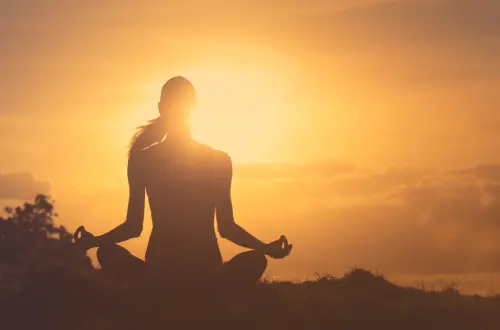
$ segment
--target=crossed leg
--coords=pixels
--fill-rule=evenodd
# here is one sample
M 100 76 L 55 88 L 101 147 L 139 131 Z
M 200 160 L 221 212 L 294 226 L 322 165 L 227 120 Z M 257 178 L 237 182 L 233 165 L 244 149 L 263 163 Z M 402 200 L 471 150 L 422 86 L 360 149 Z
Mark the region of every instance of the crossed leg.
M 251 286 L 257 283 L 264 273 L 267 266 L 267 260 L 264 254 L 253 250 L 244 252 L 238 254 L 228 261 L 223 264 L 222 271 L 222 281 L 223 285 L 232 287 L 243 288 Z
M 131 254 L 128 250 L 121 246 L 116 244 L 111 244 L 102 246 L 97 249 L 97 258 L 103 272 L 108 276 L 114 279 L 126 281 L 134 281 L 140 279 L 145 274 L 146 268 L 146 263 L 141 259 Z
M 128 250 L 121 246 L 116 244 L 105 245 L 97 249 L 97 257 L 103 271 L 111 277 L 119 280 L 130 281 L 135 281 L 141 279 L 145 274 L 147 269 L 147 265 L 145 261 L 132 255 Z M 221 280 L 223 285 L 242 288 L 251 286 L 257 283 L 264 273 L 267 266 L 267 260 L 264 254 L 256 251 L 247 251 L 239 254 L 223 264 Z

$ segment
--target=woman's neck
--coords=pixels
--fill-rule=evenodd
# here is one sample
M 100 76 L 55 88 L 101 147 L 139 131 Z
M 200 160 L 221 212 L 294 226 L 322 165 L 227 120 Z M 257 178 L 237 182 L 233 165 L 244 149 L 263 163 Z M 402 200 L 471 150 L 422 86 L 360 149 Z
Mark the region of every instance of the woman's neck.
M 165 141 L 170 143 L 171 142 L 175 143 L 179 142 L 183 142 L 191 140 L 192 136 L 190 130 L 186 129 L 187 130 L 180 130 L 169 133 L 167 133 Z

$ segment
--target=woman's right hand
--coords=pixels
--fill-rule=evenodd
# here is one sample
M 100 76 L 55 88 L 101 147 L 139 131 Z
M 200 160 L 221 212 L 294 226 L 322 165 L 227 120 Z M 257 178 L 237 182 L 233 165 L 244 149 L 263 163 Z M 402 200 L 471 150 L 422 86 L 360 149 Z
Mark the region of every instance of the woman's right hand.
M 288 243 L 287 239 L 283 234 L 279 239 L 270 243 L 266 245 L 264 253 L 269 256 L 276 259 L 280 259 L 284 258 L 289 255 L 292 249 L 293 245 Z
M 95 236 L 91 233 L 85 230 L 84 226 L 79 226 L 81 227 L 78 227 L 73 236 L 75 241 L 75 244 L 86 251 L 91 248 L 96 247 Z

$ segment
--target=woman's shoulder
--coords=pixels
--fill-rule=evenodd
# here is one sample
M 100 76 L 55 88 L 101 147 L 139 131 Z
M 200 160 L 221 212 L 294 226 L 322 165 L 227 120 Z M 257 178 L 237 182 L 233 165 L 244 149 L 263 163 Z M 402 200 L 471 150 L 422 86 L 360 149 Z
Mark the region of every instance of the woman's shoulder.
M 155 144 L 144 149 L 138 150 L 134 152 L 129 154 L 129 164 L 131 163 L 139 165 L 144 163 L 148 161 L 148 160 L 153 154 L 157 153 L 158 145 L 159 144 Z
M 215 148 L 208 145 L 197 142 L 199 150 L 203 153 L 204 157 L 205 156 L 212 161 L 220 162 L 224 162 L 231 161 L 230 156 L 225 152 L 221 150 Z
M 215 167 L 220 169 L 227 168 L 232 168 L 232 162 L 230 156 L 224 151 L 220 150 L 208 145 L 197 142 L 196 147 L 198 155 L 202 156 L 206 164 L 208 163 Z

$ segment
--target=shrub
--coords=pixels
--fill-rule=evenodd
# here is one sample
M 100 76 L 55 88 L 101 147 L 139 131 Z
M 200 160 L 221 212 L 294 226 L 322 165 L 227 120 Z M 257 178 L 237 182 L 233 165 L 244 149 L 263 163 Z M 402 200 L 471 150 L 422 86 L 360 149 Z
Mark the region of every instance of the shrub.
M 73 243 L 73 236 L 64 226 L 56 225 L 53 220 L 59 216 L 54 211 L 54 201 L 44 195 L 37 195 L 32 203 L 27 202 L 23 205 L 14 208 L 6 207 L 7 217 L 0 217 L 0 272 L 4 274 L 8 272 L 23 273 L 37 269 L 58 266 L 81 269 L 92 269 L 91 260 Z

